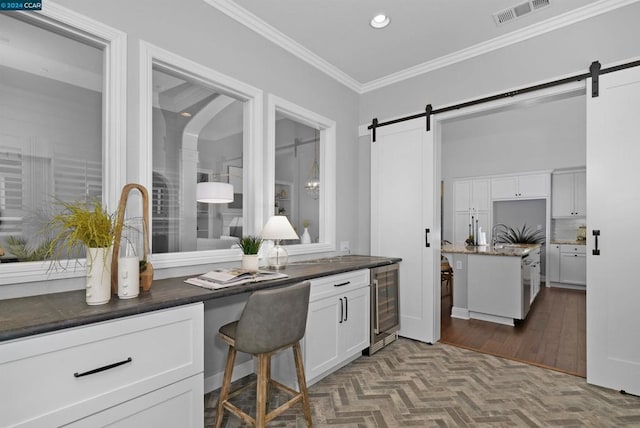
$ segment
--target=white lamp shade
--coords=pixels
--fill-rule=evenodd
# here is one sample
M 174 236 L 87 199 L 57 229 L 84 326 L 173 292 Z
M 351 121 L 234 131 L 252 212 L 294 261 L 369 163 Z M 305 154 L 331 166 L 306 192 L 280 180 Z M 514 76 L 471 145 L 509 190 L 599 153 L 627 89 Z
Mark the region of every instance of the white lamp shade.
M 261 236 L 263 239 L 276 240 L 299 239 L 299 238 L 286 216 L 272 216 L 262 230 Z
M 234 198 L 233 191 L 233 187 L 231 184 L 218 182 L 198 182 L 196 189 L 196 198 L 197 202 L 208 203 L 228 203 L 233 202 Z

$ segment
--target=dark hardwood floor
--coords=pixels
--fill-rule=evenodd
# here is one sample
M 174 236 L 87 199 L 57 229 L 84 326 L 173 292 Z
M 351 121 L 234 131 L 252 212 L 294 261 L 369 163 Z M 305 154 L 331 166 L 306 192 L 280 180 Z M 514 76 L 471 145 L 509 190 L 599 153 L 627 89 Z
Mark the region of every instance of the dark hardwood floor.
M 463 320 L 450 317 L 450 301 L 442 299 L 441 342 L 552 369 L 586 378 L 586 295 L 585 291 L 557 288 L 548 288 L 543 286 L 526 319 L 514 327 L 476 320 Z

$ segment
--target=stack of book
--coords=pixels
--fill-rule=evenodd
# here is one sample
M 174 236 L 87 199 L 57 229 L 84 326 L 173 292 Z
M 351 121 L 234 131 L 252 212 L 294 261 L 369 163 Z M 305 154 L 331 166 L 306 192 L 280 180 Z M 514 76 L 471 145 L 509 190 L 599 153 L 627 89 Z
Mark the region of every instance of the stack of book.
M 197 277 L 187 279 L 185 282 L 194 285 L 211 289 L 218 289 L 231 286 L 277 279 L 286 278 L 288 275 L 278 272 L 267 270 L 259 270 L 256 272 L 250 272 L 247 270 L 238 268 L 232 269 L 217 269 L 206 273 Z

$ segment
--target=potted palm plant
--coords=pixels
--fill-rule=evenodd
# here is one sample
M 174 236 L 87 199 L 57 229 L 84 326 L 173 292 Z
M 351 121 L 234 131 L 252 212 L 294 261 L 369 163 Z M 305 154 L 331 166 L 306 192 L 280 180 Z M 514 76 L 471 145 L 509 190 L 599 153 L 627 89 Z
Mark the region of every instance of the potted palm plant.
M 48 224 L 48 228 L 53 234 L 47 252 L 47 258 L 51 259 L 53 263 L 61 264 L 61 261 L 80 258 L 86 254 L 86 302 L 90 305 L 98 305 L 106 303 L 110 300 L 111 294 L 110 276 L 111 272 L 111 254 L 114 238 L 115 223 L 114 216 L 106 211 L 98 200 L 88 203 L 81 201 L 75 202 L 58 202 L 61 208 L 59 212 L 53 215 Z
M 258 255 L 262 242 L 262 238 L 258 236 L 245 236 L 240 240 L 239 245 L 243 253 L 242 262 L 242 268 L 252 273 L 254 273 L 258 271 L 259 264 Z

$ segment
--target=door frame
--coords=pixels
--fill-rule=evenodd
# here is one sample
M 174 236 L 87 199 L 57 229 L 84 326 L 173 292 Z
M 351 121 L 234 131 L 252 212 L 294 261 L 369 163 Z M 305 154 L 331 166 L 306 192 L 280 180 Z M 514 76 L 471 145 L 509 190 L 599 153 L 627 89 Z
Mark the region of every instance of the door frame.
M 587 83 L 584 79 L 583 81 L 573 81 L 568 83 L 493 101 L 478 104 L 456 110 L 435 114 L 430 117 L 432 130 L 435 132 L 434 137 L 435 166 L 437 183 L 441 182 L 442 144 L 441 125 L 445 122 L 456 119 L 471 118 L 476 116 L 508 110 L 520 104 L 528 105 L 556 100 L 574 96 L 586 95 Z M 439 340 L 441 332 L 440 317 L 440 287 L 434 285 L 434 291 L 433 312 L 438 314 L 437 320 L 434 324 L 434 330 L 431 334 L 435 341 Z M 361 125 L 359 129 L 359 135 L 371 138 L 371 134 L 368 125 Z M 434 222 L 434 237 L 442 238 L 442 227 L 440 222 Z M 441 195 L 437 194 L 433 203 L 439 203 Z M 437 245 L 437 252 L 434 256 L 440 256 L 440 245 Z M 547 252 L 546 266 L 548 266 L 549 253 Z M 458 103 L 452 103 L 451 105 L 460 104 L 466 101 L 464 100 Z M 384 121 L 396 119 L 396 118 L 384 119 Z M 442 189 L 439 185 L 435 189 Z M 473 99 L 483 98 L 481 96 Z

